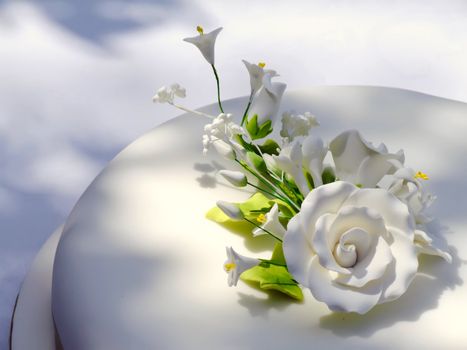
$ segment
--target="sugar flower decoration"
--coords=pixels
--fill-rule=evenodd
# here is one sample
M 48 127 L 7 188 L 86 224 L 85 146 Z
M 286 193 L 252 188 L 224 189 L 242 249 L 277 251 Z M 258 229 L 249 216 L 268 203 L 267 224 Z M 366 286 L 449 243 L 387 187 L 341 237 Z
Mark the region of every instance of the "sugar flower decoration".
M 255 259 L 240 255 L 231 248 L 226 248 L 227 260 L 223 266 L 228 275 L 228 286 L 234 286 L 241 279 L 265 291 L 274 290 L 297 300 L 303 300 L 302 289 L 309 289 L 315 299 L 324 303 L 333 311 L 365 314 L 377 305 L 394 301 L 406 292 L 419 270 L 419 255 L 426 254 L 440 257 L 449 263 L 453 260 L 446 241 L 434 227 L 430 207 L 436 197 L 426 189 L 428 174 L 406 167 L 404 152 L 390 153 L 383 143 L 376 146 L 366 140 L 358 130 L 349 130 L 342 132 L 328 142 L 320 138 L 317 118 L 309 112 L 281 112 L 281 101 L 286 87 L 285 83 L 273 81 L 276 71 L 265 69 L 265 63 L 253 64 L 244 60 L 250 79 L 250 92 L 243 114 L 235 115 L 223 109 L 220 93 L 220 79 L 214 64 L 214 45 L 221 27 L 207 34 L 198 26 L 199 36 L 183 39 L 197 46 L 212 68 L 217 86 L 217 100 L 220 113 L 214 116 L 175 104 L 174 97 L 185 97 L 185 90 L 178 84 L 160 88 L 154 98 L 155 102 L 166 103 L 206 120 L 202 140 L 203 154 L 214 151 L 234 166 L 219 171 L 218 175 L 248 196 L 244 202 L 237 203 L 221 200 L 206 214 L 207 219 L 239 232 L 249 231 L 244 240 L 257 239 L 272 240 L 275 244 L 270 258 Z
M 202 27 L 198 26 L 197 28 L 199 35 L 192 37 L 184 38 L 183 40 L 196 46 L 200 51 L 209 64 L 214 65 L 215 63 L 215 43 L 218 35 L 223 28 L 220 27 L 210 32 L 205 34 Z
M 263 79 L 266 74 L 272 77 L 277 76 L 276 71 L 272 70 L 264 69 L 265 63 L 259 62 L 261 63 L 255 64 L 251 63 L 245 60 L 242 60 L 248 71 L 250 79 L 250 84 L 251 90 L 250 94 L 253 96 L 263 85 Z
M 168 87 L 164 86 L 158 89 L 157 93 L 156 94 L 153 98 L 153 102 L 160 103 L 168 103 L 172 104 L 174 102 L 174 98 L 175 96 L 183 98 L 186 97 L 186 91 L 183 87 L 176 83 Z
M 306 112 L 302 115 L 291 112 L 284 112 L 282 115 L 282 128 L 280 132 L 280 135 L 285 138 L 289 141 L 293 141 L 294 138 L 301 136 L 308 136 L 310 131 L 313 127 L 320 126 L 315 116 L 310 113 L 311 112 Z
M 405 157 L 403 151 L 401 150 L 393 154 L 388 152 L 387 148 L 383 143 L 376 147 L 371 143 L 365 140 L 357 130 L 351 130 L 342 133 L 332 140 L 330 144 L 330 148 L 336 167 L 336 174 L 341 180 L 345 180 L 364 187 L 375 187 L 380 180 L 387 174 L 392 174 L 403 165 Z
M 275 236 L 282 239 L 286 231 L 284 227 L 279 220 L 279 209 L 277 204 L 276 203 L 266 215 L 262 214 L 258 217 L 257 221 L 261 224 L 261 226 L 253 230 L 253 235 L 255 236 L 264 235 L 268 233 L 266 232 L 271 232 Z
M 260 262 L 259 260 L 243 256 L 239 254 L 231 247 L 226 248 L 227 259 L 224 264 L 224 269 L 228 274 L 228 286 L 236 286 L 238 282 L 240 275 L 245 271 L 252 268 L 252 267 L 257 266 Z
M 249 113 L 250 116 L 258 115 L 257 124 L 261 125 L 270 120 L 274 124 L 276 120 L 281 100 L 286 87 L 285 83 L 271 81 L 273 75 L 269 74 L 265 74 L 262 79 L 263 86 L 259 89 L 257 95 L 253 101 Z

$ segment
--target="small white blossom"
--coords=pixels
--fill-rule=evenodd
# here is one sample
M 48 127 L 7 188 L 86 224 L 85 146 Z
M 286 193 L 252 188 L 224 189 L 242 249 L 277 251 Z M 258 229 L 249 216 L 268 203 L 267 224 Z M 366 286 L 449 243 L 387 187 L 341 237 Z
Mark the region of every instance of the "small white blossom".
M 261 262 L 257 259 L 251 258 L 243 256 L 234 251 L 232 247 L 226 247 L 227 260 L 224 264 L 224 269 L 228 274 L 228 286 L 236 286 L 241 274 L 245 271 L 257 265 Z
M 183 98 L 186 97 L 186 91 L 183 87 L 176 83 L 174 84 L 173 84 L 169 87 L 165 86 L 161 87 L 154 96 L 153 98 L 153 102 L 158 103 L 173 103 L 174 98 L 175 96 Z
M 256 228 L 253 232 L 253 236 L 257 236 L 267 234 L 264 230 L 271 232 L 275 236 L 281 239 L 283 238 L 286 231 L 282 224 L 280 223 L 279 218 L 279 210 L 277 202 L 270 210 L 266 215 L 262 214 L 261 213 L 257 220 L 261 223 L 261 228 Z
M 244 187 L 246 186 L 248 182 L 246 176 L 242 173 L 238 171 L 223 170 L 219 170 L 219 175 L 220 175 L 224 178 L 230 183 L 234 186 L 239 187 Z
M 305 136 L 309 135 L 310 129 L 314 127 L 319 126 L 319 123 L 313 115 L 309 112 L 305 112 L 303 115 L 299 114 L 295 114 L 292 112 L 284 112 L 282 115 L 282 128 L 280 132 L 280 135 L 285 138 L 289 141 L 293 141 L 294 138 L 300 136 Z
M 379 184 L 379 186 L 386 189 L 406 204 L 416 224 L 417 228 L 415 232 L 415 242 L 417 249 L 420 254 L 426 254 L 439 256 L 451 263 L 452 257 L 448 252 L 448 248 L 445 243 L 441 240 L 429 229 L 429 223 L 433 220 L 426 212 L 435 199 L 435 196 L 425 190 L 418 178 L 420 178 L 414 170 L 409 168 L 400 168 L 394 174 L 386 176 Z M 426 179 L 429 179 L 424 173 Z
M 222 29 L 222 27 L 217 28 L 209 33 L 204 34 L 203 28 L 197 27 L 199 33 L 201 33 L 197 36 L 183 39 L 185 41 L 195 45 L 201 52 L 210 65 L 214 65 L 215 61 L 215 42 L 218 35 Z

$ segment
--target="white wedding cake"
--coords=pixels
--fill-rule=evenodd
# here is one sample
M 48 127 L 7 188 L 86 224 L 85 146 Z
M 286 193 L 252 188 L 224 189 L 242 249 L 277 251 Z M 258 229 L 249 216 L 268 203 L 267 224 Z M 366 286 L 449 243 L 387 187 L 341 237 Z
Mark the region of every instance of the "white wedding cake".
M 405 90 L 370 87 L 322 87 L 285 94 L 286 83 L 273 81 L 279 75 L 273 70 L 265 69 L 265 63 L 253 64 L 243 60 L 250 76 L 250 97 L 221 101 L 220 80 L 215 64 L 214 45 L 222 27 L 207 34 L 198 26 L 199 36 L 183 39 L 197 47 L 212 68 L 217 86 L 217 104 L 195 111 L 177 103 L 187 92 L 178 83 L 158 89 L 153 102 L 167 103 L 187 113 L 152 130 L 124 149 L 97 177 L 80 198 L 62 228 L 57 229 L 41 251 L 23 285 L 12 320 L 11 348 L 15 350 L 186 349 L 384 349 L 467 349 L 467 335 L 462 317 L 467 309 L 466 289 L 462 282 L 467 275 L 466 220 L 462 208 L 466 149 L 464 130 L 467 105 Z M 367 139 L 384 139 L 390 147 L 372 144 Z M 389 152 L 400 144 L 406 151 Z M 440 196 L 437 205 L 431 206 L 435 198 L 432 191 Z M 449 236 L 445 224 L 454 225 Z
M 426 121 L 439 126 L 447 119 L 455 126 L 467 112 L 467 105 L 408 91 L 384 88 L 348 87 L 322 87 L 285 94 L 283 107 L 311 110 L 320 117 L 322 133 L 326 136 L 353 125 L 372 137 L 383 138 L 391 145 L 403 143 L 414 165 L 433 166 L 432 187 L 439 195 L 438 204 L 433 210 L 443 222 L 448 219 L 456 225 L 448 237 L 454 262 L 448 265 L 437 257 L 422 256 L 424 266 L 406 293 L 397 301 L 377 306 L 365 315 L 332 312 L 305 290 L 303 303 L 291 302 L 280 294 L 261 291 L 241 282 L 236 288 L 228 288 L 222 266 L 225 246 L 235 246 L 241 253 L 266 257 L 274 241 L 265 235 L 252 241 L 204 218 L 219 197 L 239 202 L 248 197 L 250 193 L 239 191 L 217 177 L 215 172 L 226 166 L 226 161 L 211 154 L 203 156 L 200 140 L 206 120 L 195 115 L 183 115 L 150 131 L 122 151 L 93 182 L 79 200 L 64 227 L 53 235 L 39 254 L 21 290 L 13 323 L 12 346 L 13 350 L 92 349 L 307 349 L 311 348 L 400 349 L 464 349 L 467 345 L 462 316 L 467 309 L 466 288 L 462 282 L 467 276 L 467 267 L 458 259 L 467 257 L 466 219 L 445 192 L 456 177 L 444 175 L 438 165 L 454 160 L 458 164 L 466 164 L 465 144 L 461 138 L 440 136 L 443 130 L 426 127 Z M 239 99 L 224 103 L 229 110 L 240 113 L 245 100 Z M 442 181 L 433 180 L 436 173 L 447 177 Z M 213 113 L 215 105 L 203 110 Z M 408 132 L 399 133 L 396 124 Z

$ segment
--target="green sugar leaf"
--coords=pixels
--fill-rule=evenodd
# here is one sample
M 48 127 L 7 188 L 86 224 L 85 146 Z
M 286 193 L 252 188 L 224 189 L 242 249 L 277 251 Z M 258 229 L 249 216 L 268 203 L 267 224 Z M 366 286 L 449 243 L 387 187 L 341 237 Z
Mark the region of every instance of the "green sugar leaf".
M 257 154 L 253 152 L 247 152 L 247 156 L 253 164 L 256 170 L 263 174 L 267 174 L 268 172 L 268 170 L 265 162 L 263 158 Z
M 282 243 L 276 243 L 271 259 L 263 261 L 258 265 L 246 271 L 240 276 L 243 281 L 255 284 L 261 289 L 266 290 L 275 290 L 285 294 L 290 297 L 299 301 L 303 301 L 303 293 L 297 282 L 293 279 L 292 275 L 287 271 L 286 262 L 283 252 Z
M 259 192 L 257 192 L 244 202 L 242 203 L 236 203 L 246 218 L 252 220 L 256 220 L 259 214 L 268 212 L 274 204 L 274 202 L 263 194 Z M 232 220 L 217 207 L 217 206 L 210 209 L 206 214 L 206 218 L 220 224 L 230 224 L 239 223 L 239 221 Z
M 274 265 L 266 262 L 264 262 L 259 265 L 252 268 L 244 272 L 240 277 L 243 281 L 257 284 L 260 289 L 267 290 L 275 290 L 299 301 L 303 301 L 303 293 L 297 282 L 292 277 L 285 266 Z
M 262 153 L 273 155 L 278 155 L 279 153 L 280 146 L 277 143 L 277 142 L 272 139 L 267 139 L 263 144 L 259 146 L 260 149 Z

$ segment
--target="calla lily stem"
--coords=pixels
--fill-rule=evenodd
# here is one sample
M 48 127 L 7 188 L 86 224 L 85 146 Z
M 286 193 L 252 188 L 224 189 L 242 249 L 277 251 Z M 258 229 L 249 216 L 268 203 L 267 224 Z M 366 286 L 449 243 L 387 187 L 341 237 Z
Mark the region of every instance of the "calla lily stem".
M 248 103 L 243 115 L 240 126 L 243 126 L 246 120 L 248 113 L 250 107 L 252 102 L 253 96 L 253 90 L 250 95 Z
M 216 69 L 214 65 L 213 64 L 211 65 L 214 73 L 217 85 L 217 95 L 219 108 L 222 113 L 224 113 L 224 112 L 221 101 L 220 94 L 220 82 L 218 74 Z

